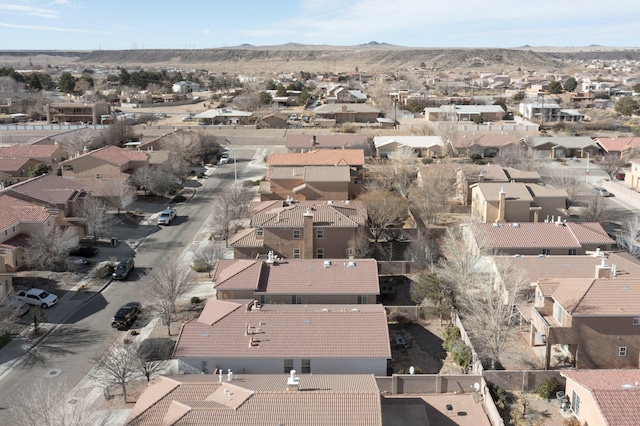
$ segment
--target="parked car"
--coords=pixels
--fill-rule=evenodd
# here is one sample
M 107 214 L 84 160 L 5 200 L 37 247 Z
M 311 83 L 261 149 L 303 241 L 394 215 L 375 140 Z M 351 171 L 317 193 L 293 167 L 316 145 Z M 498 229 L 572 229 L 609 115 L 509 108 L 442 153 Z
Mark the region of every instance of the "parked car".
M 120 307 L 112 319 L 111 326 L 120 329 L 127 328 L 131 327 L 136 320 L 142 309 L 140 302 L 130 302 Z
M 289 120 L 297 120 L 298 118 L 297 114 L 295 113 L 293 113 L 289 115 Z
M 134 269 L 134 262 L 133 258 L 128 257 L 121 260 L 115 268 L 112 277 L 115 280 L 122 280 L 127 278 L 130 272 L 130 271 Z
M 598 195 L 602 197 L 608 197 L 611 195 L 605 188 L 597 187 L 595 188 L 593 188 L 593 192 Z
M 224 152 L 221 156 L 219 160 L 219 164 L 227 164 L 229 161 L 229 156 L 227 152 Z
M 619 180 L 625 180 L 626 174 L 625 172 L 618 172 L 617 174 L 616 172 L 615 178 Z
M 172 208 L 168 208 L 168 209 L 163 210 L 157 220 L 157 224 L 160 225 L 169 225 L 171 221 L 177 217 L 177 213 L 176 209 Z
M 58 302 L 58 296 L 49 293 L 44 290 L 36 288 L 32 288 L 28 290 L 21 290 L 17 292 L 14 297 L 16 300 L 27 303 L 31 305 L 35 305 L 45 309 L 54 305 Z
M 99 252 L 99 250 L 97 247 L 87 246 L 79 246 L 71 251 L 69 254 L 72 256 L 76 256 L 81 257 L 88 258 L 96 256 Z

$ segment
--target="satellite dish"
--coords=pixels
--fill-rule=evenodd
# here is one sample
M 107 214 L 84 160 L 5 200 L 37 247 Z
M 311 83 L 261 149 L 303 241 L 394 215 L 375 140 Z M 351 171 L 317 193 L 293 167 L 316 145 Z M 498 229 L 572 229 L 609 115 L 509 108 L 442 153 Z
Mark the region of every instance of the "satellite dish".
M 475 382 L 473 386 L 474 391 L 477 392 L 480 390 L 480 384 L 477 382 Z

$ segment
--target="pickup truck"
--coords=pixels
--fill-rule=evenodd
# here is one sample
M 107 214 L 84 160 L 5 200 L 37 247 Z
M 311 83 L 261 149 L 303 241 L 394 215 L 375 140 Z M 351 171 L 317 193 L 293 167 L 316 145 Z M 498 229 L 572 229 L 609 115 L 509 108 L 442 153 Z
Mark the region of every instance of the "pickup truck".
M 157 220 L 157 224 L 160 225 L 169 225 L 172 220 L 177 217 L 177 214 L 176 209 L 172 208 L 168 208 L 164 210 L 163 210 Z

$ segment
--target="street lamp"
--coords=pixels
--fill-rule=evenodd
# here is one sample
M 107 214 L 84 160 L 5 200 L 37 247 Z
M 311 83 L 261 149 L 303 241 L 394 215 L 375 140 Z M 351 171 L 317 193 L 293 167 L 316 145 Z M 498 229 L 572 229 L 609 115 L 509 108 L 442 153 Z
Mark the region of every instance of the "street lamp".
M 237 168 L 236 155 L 234 155 L 234 182 L 237 182 Z

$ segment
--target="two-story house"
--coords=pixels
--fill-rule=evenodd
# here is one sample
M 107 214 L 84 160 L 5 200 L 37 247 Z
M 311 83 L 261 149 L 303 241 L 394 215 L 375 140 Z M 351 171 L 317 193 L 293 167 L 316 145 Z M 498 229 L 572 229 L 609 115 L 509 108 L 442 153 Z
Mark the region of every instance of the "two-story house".
M 314 108 L 313 113 L 316 118 L 328 120 L 335 122 L 335 124 L 351 123 L 355 122 L 362 123 L 367 123 L 376 124 L 378 118 L 381 114 L 380 110 L 368 104 L 325 104 Z
M 378 304 L 344 305 L 291 305 L 273 304 L 261 305 L 255 300 L 212 300 L 208 301 L 199 317 L 184 324 L 178 337 L 173 355 L 182 365 L 180 370 L 214 371 L 218 369 L 244 374 L 278 374 L 292 369 L 304 374 L 365 374 L 386 375 L 387 361 L 391 356 L 390 342 L 385 308 Z
M 536 222 L 557 217 L 565 211 L 568 195 L 565 190 L 530 183 L 514 182 L 503 183 L 497 182 L 484 182 L 471 185 L 471 215 L 478 222 L 485 223 L 498 222 Z
M 53 122 L 60 123 L 78 123 L 97 124 L 101 123 L 101 116 L 110 114 L 110 107 L 108 103 L 104 102 L 87 103 L 73 102 L 53 102 L 45 105 L 45 111 L 48 125 Z
M 274 303 L 283 304 L 375 304 L 379 291 L 377 262 L 373 259 L 346 260 L 342 259 L 278 259 L 272 253 L 267 260 L 235 259 L 222 259 L 218 262 L 213 279 L 217 299 L 257 299 L 262 304 Z
M 343 259 L 354 255 L 358 236 L 365 228 L 367 213 L 366 207 L 362 202 L 345 200 L 337 201 L 329 200 L 319 201 L 268 201 L 251 204 L 251 227 L 238 232 L 228 243 L 234 250 L 234 258 L 239 259 L 267 256 L 271 250 L 278 258 L 297 259 Z
M 504 167 L 492 164 L 482 165 L 471 165 L 463 165 L 456 169 L 456 193 L 458 198 L 462 201 L 464 205 L 471 205 L 472 199 L 472 193 L 471 189 L 472 185 L 479 183 L 506 183 L 511 182 L 538 183 L 540 179 L 540 175 L 534 171 L 524 171 L 508 167 Z
M 14 184 L 20 182 L 29 178 L 29 171 L 38 165 L 43 164 L 41 161 L 29 158 L 22 157 L 18 158 L 0 158 L 0 186 L 2 187 Z
M 638 368 L 640 353 L 640 334 L 637 329 L 640 325 L 640 280 L 637 276 L 629 277 L 614 264 L 608 264 L 603 257 L 601 264 L 596 266 L 594 276 L 589 278 L 540 279 L 535 284 L 535 301 L 531 326 L 530 345 L 543 344 L 546 348 L 546 369 L 550 366 L 553 356 L 562 356 L 578 369 L 595 369 Z M 552 349 L 559 351 L 553 354 Z
M 57 170 L 59 162 L 64 161 L 67 157 L 66 150 L 60 144 L 44 145 L 20 144 L 16 144 L 9 146 L 0 146 L 0 159 L 3 158 L 11 159 L 16 158 L 23 158 L 35 160 L 48 166 L 50 170 Z

